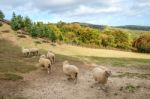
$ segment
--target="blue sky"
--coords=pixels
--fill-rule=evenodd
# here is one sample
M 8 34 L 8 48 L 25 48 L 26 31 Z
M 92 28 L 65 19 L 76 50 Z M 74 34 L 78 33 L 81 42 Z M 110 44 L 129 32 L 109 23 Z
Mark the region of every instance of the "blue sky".
M 150 26 L 150 0 L 0 0 L 0 10 L 1 10 L 5 13 L 6 19 L 10 19 L 13 11 L 17 14 L 20 14 L 24 16 L 29 16 L 32 20 L 36 21 L 53 22 L 63 21 L 68 22 L 82 22 L 95 24 L 110 25 L 116 26 L 117 25 L 146 25 Z

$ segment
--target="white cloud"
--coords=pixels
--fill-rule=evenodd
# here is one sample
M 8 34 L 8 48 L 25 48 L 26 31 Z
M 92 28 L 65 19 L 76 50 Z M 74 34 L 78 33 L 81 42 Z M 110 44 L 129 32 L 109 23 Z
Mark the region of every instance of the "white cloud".
M 69 12 L 73 15 L 82 15 L 95 14 L 107 13 L 111 13 L 115 12 L 120 11 L 120 9 L 114 6 L 106 7 L 108 8 L 94 7 L 89 7 L 84 5 L 80 5 L 82 6 L 78 6 L 80 7 L 76 9 L 72 12 L 73 13 Z
M 149 15 L 150 7 L 150 0 L 0 0 L 0 9 L 6 13 L 6 16 L 10 16 L 8 17 L 10 18 L 13 11 L 14 11 L 18 14 L 19 14 L 33 18 L 33 20 L 38 20 L 38 18 L 41 20 L 46 20 L 48 21 L 50 19 L 50 21 L 53 20 L 68 20 L 66 21 L 73 20 L 82 21 L 91 20 L 91 21 L 96 17 L 95 19 L 99 18 L 108 20 L 109 19 L 114 16 L 117 17 L 126 17 L 128 18 L 133 17 L 138 18 L 136 17 L 141 17 L 145 15 Z M 105 18 L 109 16 L 110 16 L 110 18 Z M 52 18 L 48 18 L 51 17 L 53 17 Z

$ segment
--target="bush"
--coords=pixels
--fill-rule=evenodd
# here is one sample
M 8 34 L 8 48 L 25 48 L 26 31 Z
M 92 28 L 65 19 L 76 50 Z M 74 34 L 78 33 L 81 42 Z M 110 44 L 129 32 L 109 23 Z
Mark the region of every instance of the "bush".
M 127 49 L 131 48 L 131 45 L 132 39 L 129 33 L 121 30 L 111 29 L 107 30 L 105 30 L 101 33 L 103 34 L 100 34 L 100 39 L 102 40 L 101 44 L 105 47 L 109 46 L 110 47 L 114 47 L 118 48 Z
M 0 27 L 3 25 L 1 21 L 0 23 Z
M 139 52 L 150 53 L 150 34 L 146 33 L 148 34 L 143 34 L 133 42 L 133 47 L 137 48 L 137 49 Z

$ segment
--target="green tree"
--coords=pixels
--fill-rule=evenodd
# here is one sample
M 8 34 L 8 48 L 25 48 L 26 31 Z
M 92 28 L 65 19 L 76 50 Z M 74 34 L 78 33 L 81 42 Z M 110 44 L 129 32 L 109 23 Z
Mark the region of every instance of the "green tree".
M 25 31 L 30 32 L 31 31 L 32 23 L 31 19 L 29 17 L 25 17 L 24 21 Z
M 17 15 L 13 12 L 12 18 L 11 21 L 11 25 L 13 30 L 24 29 L 24 20 L 22 16 L 21 15 L 15 16 Z
M 56 34 L 54 33 L 56 32 L 51 31 L 50 35 L 49 33 L 49 38 L 52 42 L 56 42 L 57 38 Z
M 5 16 L 3 12 L 0 10 L 0 20 L 4 19 Z
M 63 35 L 61 33 L 58 38 L 60 41 L 63 41 L 64 39 Z

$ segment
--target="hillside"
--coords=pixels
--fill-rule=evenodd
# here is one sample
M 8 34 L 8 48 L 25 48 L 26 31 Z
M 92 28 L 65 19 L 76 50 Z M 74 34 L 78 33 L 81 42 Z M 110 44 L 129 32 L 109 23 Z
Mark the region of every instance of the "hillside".
M 117 28 L 124 29 L 133 30 L 146 31 L 150 31 L 150 26 L 146 26 L 132 25 L 118 26 L 114 26 L 100 25 L 92 24 L 86 23 L 74 22 L 72 23 L 77 23 L 83 26 L 85 26 L 98 29 L 105 29 L 107 27 Z
M 117 26 L 117 28 L 121 28 L 133 30 L 137 30 L 150 31 L 150 26 L 144 26 L 132 25 L 127 25 L 123 26 Z
M 92 99 L 100 98 L 111 99 L 109 98 L 115 99 L 119 99 L 123 97 L 127 98 L 128 95 L 134 99 L 139 99 L 143 98 L 148 99 L 149 97 L 149 77 L 150 65 L 149 67 L 150 61 L 150 55 L 146 54 L 114 50 L 102 49 L 95 49 L 83 47 L 75 46 L 64 44 L 56 44 L 56 46 L 52 46 L 50 41 L 48 42 L 43 42 L 44 39 L 40 38 L 33 38 L 28 35 L 24 34 L 24 38 L 18 36 L 17 31 L 13 31 L 9 25 L 5 24 L 0 28 L 0 89 L 0 98 L 3 97 L 7 99 L 11 98 L 18 99 L 36 99 L 40 98 L 60 99 L 64 98 L 65 99 L 89 99 L 94 98 Z M 38 68 L 38 62 L 39 56 L 28 57 L 24 57 L 21 53 L 21 46 L 27 48 L 36 47 L 40 49 L 40 54 L 45 54 L 47 50 L 53 51 L 56 55 L 56 62 L 52 66 L 52 72 L 49 76 L 46 71 Z M 102 65 L 111 69 L 112 71 L 112 75 L 109 80 L 105 90 L 100 89 L 99 85 L 95 84 L 92 75 L 92 70 L 95 64 Z M 62 71 L 62 61 L 67 60 L 72 64 L 76 65 L 80 70 L 79 78 L 79 82 L 75 85 L 72 81 L 68 81 Z

